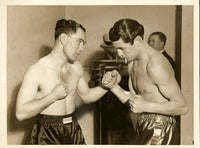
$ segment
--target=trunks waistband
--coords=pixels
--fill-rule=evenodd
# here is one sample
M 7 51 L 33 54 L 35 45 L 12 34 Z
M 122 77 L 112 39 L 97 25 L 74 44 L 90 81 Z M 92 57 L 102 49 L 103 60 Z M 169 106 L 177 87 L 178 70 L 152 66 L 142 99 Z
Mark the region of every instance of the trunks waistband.
M 65 124 L 70 123 L 77 120 L 76 119 L 76 118 L 73 113 L 71 114 L 58 116 L 52 115 L 38 114 L 36 117 L 37 121 L 41 122 L 42 123 L 61 123 Z
M 139 118 L 143 120 L 143 119 L 150 120 L 154 120 L 159 121 L 160 120 L 170 122 L 168 121 L 173 121 L 174 123 L 175 119 L 175 116 L 171 115 L 167 115 L 152 113 L 141 113 Z

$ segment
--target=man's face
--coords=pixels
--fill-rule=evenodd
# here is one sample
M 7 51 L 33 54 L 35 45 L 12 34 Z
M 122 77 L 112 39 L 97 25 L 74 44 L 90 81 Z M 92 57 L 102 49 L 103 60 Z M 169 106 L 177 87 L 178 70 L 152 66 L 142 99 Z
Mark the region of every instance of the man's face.
M 159 35 L 151 35 L 149 38 L 148 43 L 150 46 L 158 51 L 160 51 L 164 49 L 164 43 L 159 37 Z
M 86 36 L 84 31 L 80 28 L 78 28 L 76 32 L 76 33 L 69 35 L 68 36 L 67 40 L 64 46 L 64 51 L 68 59 L 68 62 L 73 63 L 77 60 L 77 58 L 81 51 L 83 51 L 83 47 L 86 42 Z
M 124 43 L 122 39 L 121 38 L 117 41 L 114 41 L 113 44 L 116 48 L 117 49 L 117 53 L 119 57 L 125 59 L 127 63 L 128 62 L 129 62 L 136 57 L 137 53 L 138 50 L 133 48 L 135 48 L 135 46 L 130 44 L 131 43 Z

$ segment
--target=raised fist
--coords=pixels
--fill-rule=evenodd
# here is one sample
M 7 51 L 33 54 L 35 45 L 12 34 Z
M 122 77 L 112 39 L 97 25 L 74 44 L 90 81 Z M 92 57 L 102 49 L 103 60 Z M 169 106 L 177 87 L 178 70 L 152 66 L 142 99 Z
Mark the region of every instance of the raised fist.
M 121 77 L 119 73 L 115 70 L 111 70 L 113 71 L 109 71 L 105 73 L 102 79 L 102 86 L 106 88 L 111 89 L 114 85 L 119 83 L 121 81 Z
M 55 96 L 56 100 L 65 98 L 69 93 L 69 92 L 65 83 L 61 83 L 57 85 L 56 85 L 54 89 L 52 91 L 53 95 Z
M 144 112 L 144 110 L 146 106 L 145 106 L 147 102 L 146 102 L 142 96 L 138 95 L 133 95 L 129 100 L 130 106 L 130 110 L 135 113 L 140 113 Z

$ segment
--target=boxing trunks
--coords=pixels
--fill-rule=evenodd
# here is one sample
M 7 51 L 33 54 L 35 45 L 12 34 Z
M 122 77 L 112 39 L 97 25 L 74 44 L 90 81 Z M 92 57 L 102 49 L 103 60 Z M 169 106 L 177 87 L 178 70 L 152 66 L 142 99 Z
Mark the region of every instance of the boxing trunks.
M 151 113 L 140 113 L 138 119 L 136 128 L 137 136 L 137 140 L 136 140 L 138 145 L 177 145 L 178 143 L 178 134 L 176 125 L 176 121 L 174 117 L 173 116 L 163 115 Z
M 49 144 L 86 144 L 85 141 L 81 128 L 76 119 L 74 115 L 70 114 L 70 115 L 63 116 L 59 116 L 47 115 L 38 114 L 36 117 L 36 122 L 33 126 L 32 134 L 31 135 L 31 139 L 30 143 L 33 144 L 45 145 Z

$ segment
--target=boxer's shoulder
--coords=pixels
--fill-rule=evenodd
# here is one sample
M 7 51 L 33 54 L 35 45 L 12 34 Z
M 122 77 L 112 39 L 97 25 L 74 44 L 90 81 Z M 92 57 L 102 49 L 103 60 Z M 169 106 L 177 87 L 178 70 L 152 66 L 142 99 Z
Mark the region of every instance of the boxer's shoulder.
M 164 59 L 163 61 L 163 57 L 154 57 L 156 58 L 151 58 L 148 63 L 147 66 L 147 72 L 149 76 L 150 76 L 152 80 L 158 81 L 162 81 L 169 80 L 173 74 L 173 68 L 172 70 L 171 66 L 168 61 Z
M 32 81 L 38 80 L 39 82 L 41 77 L 44 73 L 44 66 L 43 66 L 37 62 L 35 63 L 30 66 L 29 67 L 26 71 L 24 75 L 24 80 L 28 80 L 32 79 Z

